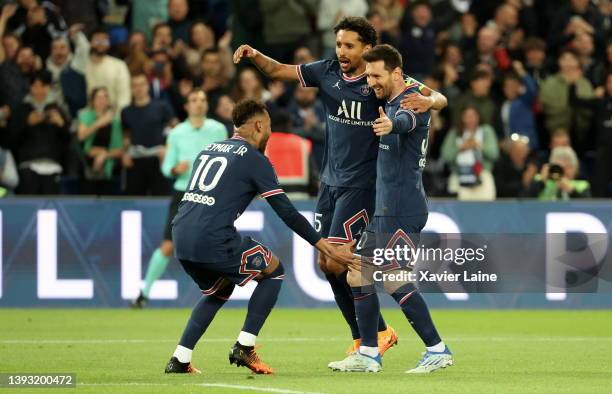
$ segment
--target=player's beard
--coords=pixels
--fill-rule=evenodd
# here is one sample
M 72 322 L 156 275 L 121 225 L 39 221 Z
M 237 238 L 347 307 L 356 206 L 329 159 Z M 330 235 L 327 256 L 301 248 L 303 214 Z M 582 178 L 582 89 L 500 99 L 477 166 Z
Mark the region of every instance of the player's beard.
M 267 137 L 265 137 L 261 140 L 258 148 L 261 153 L 265 153 L 265 152 L 267 145 L 267 141 L 268 143 L 269 136 Z

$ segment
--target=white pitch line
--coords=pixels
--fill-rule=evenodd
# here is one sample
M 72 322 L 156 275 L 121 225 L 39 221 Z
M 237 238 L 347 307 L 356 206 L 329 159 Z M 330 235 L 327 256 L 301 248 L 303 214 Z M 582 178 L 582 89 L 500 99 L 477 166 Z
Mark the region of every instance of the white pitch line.
M 253 391 L 266 392 L 286 394 L 323 394 L 321 393 L 313 392 L 297 391 L 284 389 L 272 388 L 268 388 L 252 386 L 236 385 L 231 384 L 213 383 L 203 383 L 201 384 L 196 384 L 199 386 L 209 387 L 228 388 L 238 390 L 244 390 Z
M 533 342 L 555 342 L 559 341 L 570 342 L 612 341 L 612 337 L 549 336 L 497 336 L 489 337 L 485 336 L 479 337 L 474 336 L 466 337 L 451 337 L 443 338 L 449 342 L 481 342 L 485 341 L 508 342 L 514 341 Z M 5 340 L 0 340 L 0 344 L 34 344 L 38 345 L 43 344 L 55 345 L 72 344 L 84 344 L 88 345 L 107 344 L 135 344 L 158 343 L 175 343 L 178 339 L 40 339 L 36 340 L 32 339 L 9 339 Z M 333 338 L 319 337 L 299 337 L 285 338 L 282 337 L 278 338 L 272 338 L 262 339 L 259 341 L 263 343 L 284 342 L 340 342 L 347 341 L 347 338 L 331 337 Z M 201 343 L 222 343 L 234 341 L 236 338 L 204 338 Z
M 252 386 L 217 383 L 187 383 L 182 386 L 198 386 L 209 387 L 226 388 L 236 390 L 240 390 L 286 394 L 325 394 L 318 392 L 313 392 L 299 391 L 277 388 Z M 176 386 L 176 384 L 164 383 L 129 382 L 121 383 L 115 383 L 111 382 L 107 383 L 83 383 L 77 382 L 76 386 L 96 386 L 105 387 L 140 386 L 148 387 L 149 386 Z

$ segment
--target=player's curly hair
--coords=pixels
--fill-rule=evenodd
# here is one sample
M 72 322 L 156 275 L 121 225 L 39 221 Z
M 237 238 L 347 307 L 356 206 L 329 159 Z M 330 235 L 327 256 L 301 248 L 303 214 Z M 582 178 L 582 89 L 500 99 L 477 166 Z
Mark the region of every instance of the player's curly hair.
M 346 17 L 341 19 L 338 23 L 334 28 L 334 33 L 338 34 L 338 31 L 343 30 L 353 31 L 358 34 L 360 41 L 366 45 L 370 44 L 373 48 L 377 43 L 377 32 L 373 27 L 365 18 L 359 17 Z
M 238 128 L 245 124 L 245 123 L 255 115 L 264 114 L 267 112 L 267 108 L 263 103 L 253 100 L 244 100 L 237 103 L 234 108 L 232 112 L 232 120 L 235 127 Z

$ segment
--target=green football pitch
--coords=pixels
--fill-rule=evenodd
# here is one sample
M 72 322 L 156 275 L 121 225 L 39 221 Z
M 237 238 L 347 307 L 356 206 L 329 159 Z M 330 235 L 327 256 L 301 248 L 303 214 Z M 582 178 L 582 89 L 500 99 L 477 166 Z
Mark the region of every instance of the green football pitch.
M 315 310 L 281 309 L 274 310 L 259 338 L 259 355 L 277 371 L 273 376 L 254 376 L 246 369 L 228 365 L 227 353 L 241 327 L 245 311 L 241 309 L 227 309 L 220 312 L 194 352 L 194 364 L 204 372 L 200 375 L 164 375 L 163 371 L 191 311 L 185 309 L 109 310 L 53 309 L 0 309 L 0 372 L 76 373 L 77 392 L 128 393 L 239 393 L 243 392 L 300 393 L 366 393 L 529 392 L 612 392 L 612 311 L 538 311 L 433 310 L 432 314 L 443 337 L 455 354 L 455 366 L 428 375 L 418 376 L 403 373 L 417 362 L 423 348 L 403 316 L 396 310 L 384 310 L 385 319 L 398 331 L 400 342 L 385 355 L 383 372 L 377 374 L 335 373 L 326 369 L 327 362 L 343 358 L 350 338 L 340 314 L 334 309 Z M 0 388 L 0 392 L 41 393 L 51 389 Z M 72 389 L 53 389 L 57 393 L 70 393 Z

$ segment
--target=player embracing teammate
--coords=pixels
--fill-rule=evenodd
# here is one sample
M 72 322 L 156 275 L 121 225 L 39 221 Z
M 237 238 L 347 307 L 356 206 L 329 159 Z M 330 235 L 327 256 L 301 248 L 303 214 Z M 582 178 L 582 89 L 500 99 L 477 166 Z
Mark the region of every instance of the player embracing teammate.
M 373 130 L 380 140 L 377 163 L 376 206 L 374 217 L 358 244 L 357 253 L 364 256 L 360 269 L 349 268 L 348 280 L 354 297 L 356 314 L 362 341 L 359 351 L 352 353 L 345 360 L 329 363 L 329 369 L 346 372 L 377 372 L 382 370 L 382 354 L 377 346 L 376 319 L 380 312 L 380 308 L 375 285 L 377 273 L 387 273 L 377 278 L 400 278 L 402 270 L 412 269 L 408 262 L 399 262 L 394 258 L 377 265 L 373 264 L 374 248 L 394 249 L 399 243 L 413 247 L 418 244 L 421 230 L 425 227 L 428 216 L 427 200 L 422 181 L 422 173 L 425 166 L 430 120 L 430 112 L 418 113 L 400 108 L 401 99 L 415 88 L 404 84 L 402 72 L 402 58 L 398 51 L 389 45 L 378 45 L 364 54 L 368 83 L 378 98 L 386 100 L 385 108 L 379 107 L 379 117 L 374 121 Z M 441 339 L 434 325 L 425 302 L 413 283 L 407 280 L 383 280 L 384 291 L 397 302 L 408 321 L 426 346 L 426 350 L 416 367 L 406 372 L 410 373 L 428 373 L 453 364 L 453 355 Z
M 243 58 L 247 58 L 268 77 L 274 79 L 298 81 L 302 86 L 319 88 L 319 94 L 326 111 L 326 133 L 321 184 L 315 216 L 316 229 L 322 237 L 339 246 L 358 239 L 369 224 L 373 216 L 376 197 L 376 165 L 379 148 L 379 138 L 373 131 L 374 122 L 379 118 L 379 106 L 383 104 L 366 81 L 366 64 L 362 55 L 376 45 L 377 39 L 376 31 L 364 18 L 348 17 L 343 19 L 335 26 L 337 59 L 323 60 L 301 65 L 282 64 L 247 45 L 242 45 L 235 52 L 233 61 L 237 63 Z M 357 354 L 363 339 L 355 312 L 355 301 L 347 278 L 348 272 L 345 266 L 323 255 L 319 255 L 319 265 L 330 284 L 337 304 L 351 330 L 353 341 L 351 352 Z M 444 108 L 447 103 L 444 96 L 409 78 L 401 81 L 412 90 L 401 101 L 402 108 L 419 112 Z M 380 356 L 397 342 L 397 334 L 386 324 L 380 313 L 372 321 L 376 325 L 378 351 Z

